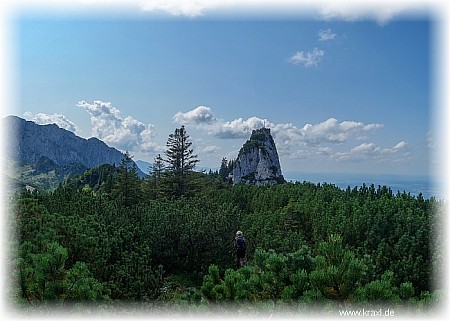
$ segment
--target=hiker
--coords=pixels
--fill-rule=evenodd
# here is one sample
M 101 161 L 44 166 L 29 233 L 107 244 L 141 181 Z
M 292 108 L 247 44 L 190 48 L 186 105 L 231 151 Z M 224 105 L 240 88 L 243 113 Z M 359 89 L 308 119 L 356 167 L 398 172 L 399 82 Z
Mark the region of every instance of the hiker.
M 236 248 L 237 260 L 237 266 L 238 268 L 243 267 L 246 254 L 246 241 L 243 235 L 242 231 L 237 231 L 235 239 Z

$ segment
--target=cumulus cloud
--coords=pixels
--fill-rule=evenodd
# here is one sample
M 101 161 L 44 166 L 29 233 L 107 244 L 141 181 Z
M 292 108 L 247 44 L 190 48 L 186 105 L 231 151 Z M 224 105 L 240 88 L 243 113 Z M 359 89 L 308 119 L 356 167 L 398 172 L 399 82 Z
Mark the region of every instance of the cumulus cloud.
M 371 1 L 367 2 L 361 1 L 351 1 L 343 2 L 339 1 L 337 2 L 329 1 L 319 7 L 318 15 L 320 19 L 329 20 L 336 20 L 355 21 L 368 20 L 366 19 L 375 20 L 380 25 L 385 25 L 397 15 L 403 12 L 412 11 L 418 8 L 419 3 L 415 4 L 408 2 L 388 1 L 390 2 L 382 1 Z
M 37 124 L 42 125 L 51 124 L 55 124 L 59 127 L 67 130 L 76 133 L 78 130 L 77 126 L 65 116 L 61 114 L 56 113 L 52 114 L 38 113 L 34 115 L 30 112 L 25 112 L 24 115 L 27 119 L 29 119 Z
M 179 112 L 173 116 L 173 120 L 177 123 L 182 124 L 192 123 L 199 124 L 210 124 L 216 121 L 215 117 L 210 108 L 205 106 L 200 106 L 186 113 Z
M 141 9 L 144 11 L 163 11 L 176 16 L 186 16 L 191 18 L 204 15 L 205 11 L 215 9 L 225 5 L 225 1 L 198 0 L 191 1 L 181 0 L 141 0 Z M 228 5 L 234 1 L 228 1 Z
M 315 124 L 305 124 L 302 128 L 298 128 L 290 124 L 275 125 L 273 130 L 277 138 L 290 144 L 292 142 L 306 146 L 320 145 L 329 143 L 334 144 L 340 144 L 348 141 L 350 137 L 356 137 L 363 136 L 364 138 L 366 132 L 383 127 L 383 124 L 365 124 L 361 122 L 351 121 L 344 121 L 340 122 L 334 118 L 330 118 L 322 122 Z
M 273 135 L 283 144 L 289 144 L 293 143 L 305 145 L 318 145 L 324 143 L 342 143 L 347 141 L 350 136 L 357 137 L 365 137 L 366 132 L 383 127 L 383 125 L 374 123 L 370 124 L 365 124 L 361 122 L 351 121 L 344 121 L 340 122 L 334 118 L 330 118 L 322 122 L 315 124 L 306 124 L 302 127 L 297 127 L 290 123 L 273 124 L 266 119 L 262 119 L 254 116 L 247 119 L 239 118 L 229 121 L 217 118 L 209 107 L 200 106 L 188 112 L 179 112 L 173 117 L 174 122 L 185 125 L 188 124 L 204 130 L 208 133 L 222 139 L 246 138 L 251 134 L 252 130 L 265 126 L 271 128 Z
M 213 10 L 229 9 L 249 11 L 254 14 L 260 9 L 268 9 L 274 11 L 290 13 L 295 12 L 302 14 L 306 11 L 316 12 L 316 18 L 328 20 L 330 19 L 349 20 L 374 19 L 379 22 L 384 22 L 388 21 L 398 14 L 405 11 L 420 8 L 422 1 L 415 2 L 409 1 L 389 1 L 385 0 L 369 1 L 321 1 L 276 0 L 163 0 L 66 0 L 63 2 L 80 2 L 97 6 L 100 5 L 110 8 L 125 6 L 137 7 L 140 10 L 146 12 L 164 12 L 176 16 L 185 16 L 191 18 L 202 16 Z M 53 0 L 33 0 L 44 4 L 50 2 L 58 2 Z
M 223 123 L 219 123 L 214 129 L 213 133 L 216 137 L 224 139 L 243 138 L 247 137 L 251 134 L 252 130 L 263 127 L 266 122 L 267 125 L 267 121 L 256 117 L 251 117 L 246 120 L 240 118 L 230 121 Z
M 302 65 L 307 68 L 309 67 L 316 66 L 320 63 L 323 58 L 326 52 L 316 47 L 312 49 L 314 50 L 308 52 L 300 51 L 297 52 L 287 60 L 290 63 L 296 65 Z
M 231 139 L 248 137 L 254 129 L 262 127 L 266 124 L 268 124 L 267 120 L 261 119 L 257 117 L 251 117 L 245 120 L 241 118 L 236 119 L 231 121 L 227 121 L 216 118 L 210 107 L 200 106 L 190 111 L 184 112 L 179 112 L 172 117 L 175 123 L 186 125 L 188 124 L 204 130 L 208 133 L 222 139 Z
M 218 152 L 221 148 L 217 146 L 213 145 L 209 145 L 211 146 L 207 146 L 203 148 L 202 148 L 201 152 L 207 154 L 214 154 Z
M 229 121 L 217 118 L 209 107 L 200 106 L 188 112 L 179 112 L 173 117 L 174 122 L 185 125 L 188 124 L 205 131 L 209 134 L 221 139 L 236 139 L 247 138 L 253 130 L 264 126 L 270 128 L 273 134 L 281 148 L 297 145 L 312 147 L 327 144 L 341 144 L 346 142 L 352 137 L 359 139 L 365 139 L 368 132 L 383 127 L 383 125 L 374 123 L 370 124 L 354 121 L 344 121 L 340 122 L 334 118 L 330 118 L 322 122 L 315 124 L 306 124 L 302 127 L 298 127 L 290 123 L 274 124 L 267 120 L 254 116 L 247 119 L 239 118 Z
M 287 156 L 291 158 L 302 158 L 306 155 L 326 156 L 330 157 L 334 152 L 330 146 L 339 146 L 353 139 L 359 140 L 363 139 L 367 139 L 367 135 L 372 131 L 383 127 L 383 124 L 372 123 L 366 124 L 362 122 L 349 120 L 343 121 L 339 121 L 333 117 L 321 122 L 314 124 L 307 123 L 302 127 L 298 127 L 291 123 L 283 123 L 275 124 L 267 120 L 254 116 L 247 119 L 239 118 L 232 120 L 224 120 L 215 116 L 211 108 L 203 106 L 200 106 L 190 111 L 184 112 L 179 112 L 173 117 L 174 122 L 187 125 L 191 125 L 219 139 L 247 139 L 253 130 L 264 126 L 270 128 L 276 142 L 279 153 Z M 401 142 L 394 147 L 397 149 L 403 148 L 406 143 Z M 359 148 L 370 147 L 363 144 Z M 346 155 L 338 155 L 342 158 Z M 358 152 L 357 148 L 354 153 Z
M 405 156 L 409 154 L 405 150 L 407 144 L 403 140 L 391 148 L 382 148 L 377 146 L 373 143 L 363 143 L 353 148 L 348 152 L 338 152 L 333 156 L 335 160 L 339 162 L 346 161 L 359 161 L 374 160 L 383 161 L 387 159 L 392 159 L 392 154 L 400 154 L 401 156 Z
M 407 143 L 403 141 L 400 142 L 394 146 L 393 150 L 398 150 L 402 149 L 406 147 Z
M 109 102 L 105 102 L 97 100 L 92 103 L 81 101 L 77 103 L 77 106 L 87 111 L 91 115 L 92 135 L 102 140 L 106 143 L 121 150 L 149 152 L 161 150 L 153 141 L 154 133 L 154 125 L 150 124 L 145 124 L 137 120 L 130 116 L 122 117 L 119 109 L 115 107 Z
M 209 10 L 219 9 L 222 7 L 227 7 L 234 3 L 238 3 L 240 0 L 66 0 L 62 1 L 48 0 L 32 0 L 35 2 L 42 2 L 42 4 L 56 2 L 54 3 L 64 2 L 65 4 L 69 3 L 73 3 L 77 5 L 81 2 L 84 6 L 88 5 L 92 5 L 96 7 L 111 9 L 119 8 L 120 9 L 129 7 L 134 9 L 135 8 L 144 12 L 155 12 L 159 13 L 163 12 L 175 16 L 185 16 L 191 18 L 202 16 Z
M 323 29 L 318 32 L 319 41 L 328 41 L 332 40 L 336 38 L 337 34 L 333 33 L 331 29 L 332 28 L 327 28 L 329 29 Z
M 201 106 L 184 113 L 179 112 L 173 117 L 174 121 L 191 125 L 219 139 L 247 139 L 253 130 L 264 126 L 271 129 L 272 134 L 276 142 L 279 154 L 290 159 L 305 159 L 330 160 L 338 162 L 372 160 L 382 161 L 390 159 L 397 160 L 408 155 L 406 141 L 401 141 L 390 148 L 383 148 L 371 142 L 363 142 L 356 146 L 353 145 L 355 141 L 368 140 L 372 131 L 383 128 L 383 124 L 373 123 L 366 123 L 350 120 L 340 121 L 335 118 L 330 118 L 314 124 L 307 123 L 302 126 L 297 126 L 291 123 L 282 123 L 276 124 L 264 119 L 254 116 L 247 119 L 239 118 L 227 121 L 216 117 L 210 107 Z M 201 152 L 206 153 L 213 153 L 217 151 L 216 146 L 207 146 Z

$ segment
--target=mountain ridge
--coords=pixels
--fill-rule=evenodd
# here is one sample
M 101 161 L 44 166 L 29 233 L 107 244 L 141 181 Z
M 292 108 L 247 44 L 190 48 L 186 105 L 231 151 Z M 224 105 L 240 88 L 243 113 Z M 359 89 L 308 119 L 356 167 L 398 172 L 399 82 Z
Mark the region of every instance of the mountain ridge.
M 11 115 L 2 119 L 2 125 L 6 127 L 9 136 L 6 143 L 6 158 L 15 163 L 19 167 L 30 166 L 35 169 L 43 159 L 42 157 L 47 158 L 46 166 L 46 170 L 53 171 L 57 171 L 63 168 L 77 166 L 84 167 L 88 169 L 105 164 L 112 164 L 119 165 L 124 155 L 121 151 L 109 146 L 98 138 L 93 137 L 86 139 L 78 136 L 74 133 L 59 127 L 55 124 L 39 125 L 33 122 L 21 118 L 17 116 Z M 138 168 L 138 176 L 143 177 L 144 173 Z

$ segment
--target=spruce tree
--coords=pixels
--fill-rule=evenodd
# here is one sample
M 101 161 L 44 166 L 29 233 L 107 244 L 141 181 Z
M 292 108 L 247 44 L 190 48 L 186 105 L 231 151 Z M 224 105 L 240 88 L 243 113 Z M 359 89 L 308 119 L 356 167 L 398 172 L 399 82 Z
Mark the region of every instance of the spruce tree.
M 155 158 L 153 164 L 153 168 L 152 173 L 154 177 L 158 180 L 161 179 L 165 170 L 164 160 L 163 159 L 159 153 Z
M 170 184 L 169 187 L 172 191 L 173 196 L 178 197 L 185 194 L 188 190 L 189 176 L 198 161 L 198 155 L 193 154 L 192 143 L 189 139 L 190 137 L 186 132 L 184 125 L 180 128 L 176 128 L 174 134 L 170 134 L 166 145 L 167 149 L 165 153 L 168 158 L 164 160 L 168 164 L 166 173 Z
M 132 158 L 127 150 L 118 168 L 118 173 L 116 182 L 115 187 L 113 193 L 113 197 L 121 203 L 124 207 L 128 207 L 138 203 L 140 201 L 141 195 L 140 180 L 138 174 L 138 169 Z
M 156 199 L 163 195 L 163 188 L 165 168 L 164 160 L 159 153 L 154 159 L 152 166 L 149 166 L 148 174 L 146 175 L 146 179 L 145 186 L 147 190 L 147 194 L 149 195 L 151 199 Z
M 226 157 L 222 158 L 221 165 L 219 170 L 219 174 L 220 178 L 222 181 L 226 181 L 228 176 L 230 172 L 228 166 L 228 162 L 226 158 L 224 158 Z

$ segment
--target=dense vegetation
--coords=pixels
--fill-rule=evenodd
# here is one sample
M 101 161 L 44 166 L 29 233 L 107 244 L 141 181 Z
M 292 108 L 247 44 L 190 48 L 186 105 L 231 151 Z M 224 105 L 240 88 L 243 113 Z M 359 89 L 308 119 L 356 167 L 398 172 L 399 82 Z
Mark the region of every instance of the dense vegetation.
M 165 166 L 160 155 L 144 180 L 139 179 L 127 153 L 120 167 L 105 165 L 92 169 L 60 186 L 52 193 L 24 193 L 16 195 L 10 203 L 11 242 L 13 251 L 9 264 L 13 275 L 12 297 L 17 304 L 27 311 L 42 311 L 54 306 L 69 309 L 93 308 L 107 310 L 138 306 L 165 312 L 179 308 L 200 312 L 226 311 L 233 302 L 233 311 L 256 313 L 265 309 L 272 313 L 299 313 L 313 307 L 323 312 L 336 313 L 337 308 L 349 308 L 364 304 L 386 305 L 397 310 L 429 311 L 442 297 L 441 277 L 443 228 L 440 223 L 443 212 L 443 202 L 403 193 L 394 193 L 386 186 L 364 186 L 343 190 L 331 184 L 291 183 L 269 186 L 229 185 L 219 173 L 206 174 L 192 171 L 196 156 L 189 153 L 183 163 L 190 169 L 180 170 L 176 158 L 167 158 Z M 234 238 L 236 230 L 243 230 L 248 243 L 247 263 L 243 268 L 236 269 Z
M 8 160 L 7 171 L 9 176 L 7 180 L 8 186 L 8 190 L 13 191 L 22 189 L 27 185 L 32 187 L 35 189 L 42 191 L 55 189 L 59 184 L 61 182 L 69 178 L 82 173 L 88 169 L 86 167 L 78 163 L 74 163 L 66 165 L 59 165 L 47 157 L 41 156 L 32 164 L 21 164 L 18 162 Z

